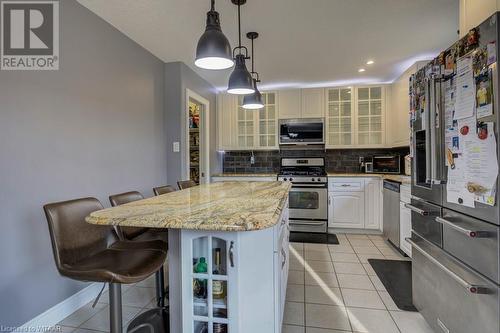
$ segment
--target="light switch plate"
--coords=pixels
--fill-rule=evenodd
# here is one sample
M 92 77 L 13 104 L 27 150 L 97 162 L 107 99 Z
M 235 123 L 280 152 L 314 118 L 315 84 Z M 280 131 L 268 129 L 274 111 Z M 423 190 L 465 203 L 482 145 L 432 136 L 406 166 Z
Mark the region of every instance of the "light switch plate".
M 180 152 L 180 142 L 173 142 L 173 152 Z

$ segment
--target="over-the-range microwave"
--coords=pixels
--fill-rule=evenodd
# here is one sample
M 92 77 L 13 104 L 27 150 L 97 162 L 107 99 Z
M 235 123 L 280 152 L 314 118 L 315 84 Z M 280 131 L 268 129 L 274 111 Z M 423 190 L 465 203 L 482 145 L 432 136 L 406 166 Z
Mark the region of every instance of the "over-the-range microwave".
M 310 118 L 308 119 L 283 119 L 279 120 L 279 145 L 325 145 L 325 132 L 324 119 L 320 118 Z

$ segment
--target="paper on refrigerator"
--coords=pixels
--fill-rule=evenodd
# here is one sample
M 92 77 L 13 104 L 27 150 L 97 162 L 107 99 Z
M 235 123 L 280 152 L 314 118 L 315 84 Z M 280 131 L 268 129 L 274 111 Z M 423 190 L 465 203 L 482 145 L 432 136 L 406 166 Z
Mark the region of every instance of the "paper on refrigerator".
M 446 129 L 445 136 L 445 141 L 451 140 L 450 146 L 448 146 L 448 142 L 446 148 L 448 172 L 447 191 L 447 201 L 453 203 L 463 205 L 469 207 L 475 207 L 475 197 L 474 193 L 469 192 L 467 186 L 469 180 L 467 176 L 468 164 L 468 160 L 464 153 L 465 146 L 464 145 L 466 138 L 471 138 L 476 137 L 475 132 L 476 121 L 475 117 L 470 117 L 456 121 L 455 127 Z M 452 157 L 449 156 L 451 153 Z
M 472 117 L 475 113 L 475 102 L 476 94 L 473 74 L 472 57 L 464 57 L 457 60 L 456 93 L 454 113 L 453 119 L 457 120 Z
M 488 135 L 484 140 L 480 139 L 475 131 L 472 135 L 465 136 L 463 142 L 463 158 L 466 162 L 465 174 L 467 190 L 474 195 L 474 200 L 489 205 L 495 205 L 496 193 L 496 184 L 498 173 L 497 146 L 494 130 L 494 124 L 490 122 L 484 124 L 487 130 Z

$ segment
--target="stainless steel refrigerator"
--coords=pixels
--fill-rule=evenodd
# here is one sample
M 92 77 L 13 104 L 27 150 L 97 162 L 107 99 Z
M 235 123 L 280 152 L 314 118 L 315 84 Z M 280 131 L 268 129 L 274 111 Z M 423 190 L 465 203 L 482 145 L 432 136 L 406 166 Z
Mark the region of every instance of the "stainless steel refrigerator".
M 448 201 L 449 182 L 447 176 L 450 163 L 446 148 L 446 120 L 450 115 L 445 114 L 445 87 L 450 85 L 449 80 L 457 80 L 456 69 L 450 61 L 475 52 L 487 50 L 492 58 L 500 53 L 498 42 L 500 13 L 496 13 L 462 39 L 441 54 L 413 76 L 410 81 L 410 97 L 412 105 L 412 201 L 406 206 L 412 210 L 412 236 L 409 241 L 413 248 L 413 300 L 416 307 L 423 315 L 435 332 L 472 333 L 500 333 L 500 301 L 499 294 L 500 280 L 499 207 L 498 196 L 493 206 L 476 201 L 473 207 Z M 481 122 L 494 122 L 495 137 L 498 141 L 498 128 L 500 121 L 498 70 L 496 62 L 487 65 L 491 74 L 493 114 L 482 118 Z M 499 146 L 497 140 L 496 155 L 500 156 Z M 500 185 L 497 176 L 496 189 Z

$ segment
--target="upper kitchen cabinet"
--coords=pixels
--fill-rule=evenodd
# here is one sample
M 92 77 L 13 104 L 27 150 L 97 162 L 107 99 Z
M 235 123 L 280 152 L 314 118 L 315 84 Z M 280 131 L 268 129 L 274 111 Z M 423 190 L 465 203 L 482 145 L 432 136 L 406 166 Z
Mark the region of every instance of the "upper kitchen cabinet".
M 327 89 L 326 133 L 327 146 L 341 147 L 343 146 L 350 147 L 353 145 L 354 121 L 353 117 L 354 111 L 354 96 L 352 87 L 346 88 L 337 88 Z
M 323 88 L 314 88 L 310 89 L 301 89 L 301 118 L 322 118 L 325 116 L 324 107 L 325 103 L 324 90 Z
M 385 124 L 384 120 L 385 112 L 385 89 L 381 86 L 375 86 L 371 87 L 357 87 L 357 113 L 356 117 L 357 131 L 357 145 L 362 147 L 369 146 L 383 146 L 385 143 Z
M 237 145 L 236 140 L 237 136 L 236 129 L 236 111 L 238 108 L 238 100 L 237 96 L 228 94 L 221 94 L 223 93 L 217 95 L 217 150 L 229 150 L 234 149 Z
M 314 88 L 312 89 L 301 89 L 283 90 L 279 91 L 279 119 L 317 118 L 323 118 L 325 114 L 324 110 L 325 92 L 323 88 Z
M 278 97 L 279 103 L 279 119 L 292 119 L 301 118 L 301 112 L 302 102 L 301 89 L 294 89 L 292 90 L 283 90 L 279 91 Z
M 416 63 L 407 70 L 391 85 L 390 102 L 390 107 L 388 107 L 387 118 L 387 146 L 394 147 L 409 146 L 410 142 L 410 119 L 409 80 L 412 74 L 424 67 L 427 61 L 421 61 Z
M 277 93 L 273 92 L 262 93 L 262 97 L 265 107 L 259 110 L 250 110 L 242 108 L 243 97 L 227 94 L 219 94 L 218 101 L 218 108 L 217 121 L 218 125 L 217 132 L 218 139 L 217 144 L 218 150 L 255 150 L 278 149 L 278 137 L 277 139 L 278 128 Z
M 386 143 L 385 122 L 387 91 L 387 86 L 365 86 L 361 87 L 350 87 L 330 88 L 326 89 L 326 126 L 327 148 L 371 148 L 384 147 Z

